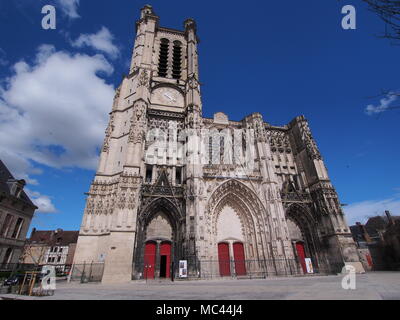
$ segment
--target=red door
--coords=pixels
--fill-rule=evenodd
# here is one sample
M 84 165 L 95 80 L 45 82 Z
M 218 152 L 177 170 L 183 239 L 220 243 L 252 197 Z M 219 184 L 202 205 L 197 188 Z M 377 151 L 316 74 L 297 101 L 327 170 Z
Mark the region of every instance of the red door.
M 305 256 L 304 243 L 301 242 L 297 242 L 296 245 L 297 254 L 301 265 L 304 273 L 307 273 L 307 270 L 305 260 Z
M 170 273 L 171 253 L 171 243 L 167 242 L 163 242 L 160 247 L 160 277 L 170 278 Z
M 230 268 L 230 263 L 229 244 L 227 243 L 222 243 L 218 244 L 218 251 L 219 263 L 220 275 L 223 276 L 229 276 L 231 275 Z
M 239 243 L 239 242 L 233 244 L 234 257 L 235 263 L 235 268 L 236 274 L 237 276 L 246 275 L 245 256 L 243 243 Z
M 368 255 L 367 253 L 366 258 L 369 266 L 372 267 L 373 263 L 372 264 L 372 259 L 369 253 Z
M 145 244 L 144 263 L 144 275 L 145 279 L 154 279 L 155 273 L 156 252 L 156 243 L 154 242 L 149 242 Z

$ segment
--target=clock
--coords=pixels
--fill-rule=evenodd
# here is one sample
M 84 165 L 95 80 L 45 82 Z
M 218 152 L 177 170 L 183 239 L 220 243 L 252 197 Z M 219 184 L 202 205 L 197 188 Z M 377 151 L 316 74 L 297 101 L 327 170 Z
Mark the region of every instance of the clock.
M 158 88 L 153 91 L 151 100 L 152 104 L 162 105 L 175 107 L 179 107 L 183 108 L 184 104 L 184 100 L 182 94 L 176 90 L 172 88 L 168 87 L 160 87 L 162 88 Z

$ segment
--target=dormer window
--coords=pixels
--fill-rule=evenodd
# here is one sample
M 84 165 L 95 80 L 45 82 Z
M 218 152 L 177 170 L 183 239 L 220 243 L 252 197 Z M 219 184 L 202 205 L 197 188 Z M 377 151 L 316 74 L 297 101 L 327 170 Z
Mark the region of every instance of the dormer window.
M 26 183 L 25 180 L 20 180 L 10 179 L 7 181 L 8 187 L 9 185 L 10 194 L 18 198 L 20 197 L 24 187 L 25 187 Z

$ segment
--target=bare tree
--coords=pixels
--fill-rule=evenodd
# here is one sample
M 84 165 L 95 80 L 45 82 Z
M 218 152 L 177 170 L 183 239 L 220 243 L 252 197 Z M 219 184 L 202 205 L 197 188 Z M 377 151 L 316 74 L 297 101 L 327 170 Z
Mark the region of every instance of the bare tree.
M 28 244 L 24 245 L 24 250 L 21 256 L 20 261 L 25 261 L 25 260 L 28 256 L 32 261 L 36 269 L 42 263 L 48 248 L 44 246 L 35 246 Z
M 378 15 L 385 23 L 386 28 L 385 32 L 382 37 L 394 40 L 400 40 L 400 0 L 362 0 L 368 4 L 370 10 Z
M 369 6 L 369 10 L 377 14 L 385 24 L 385 31 L 380 37 L 392 40 L 397 44 L 398 41 L 400 41 L 400 0 L 361 0 Z M 390 99 L 396 100 L 400 95 L 400 91 L 396 90 L 382 90 L 380 97 Z M 396 105 L 395 106 L 391 105 L 383 108 L 377 112 L 378 116 L 382 112 L 389 110 L 394 110 L 400 108 L 400 106 Z

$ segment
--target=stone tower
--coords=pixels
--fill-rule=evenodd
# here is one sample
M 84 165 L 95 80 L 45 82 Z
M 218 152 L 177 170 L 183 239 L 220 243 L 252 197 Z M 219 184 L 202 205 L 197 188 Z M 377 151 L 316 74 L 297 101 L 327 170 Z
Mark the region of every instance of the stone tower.
M 304 117 L 298 117 L 285 127 L 276 127 L 266 123 L 258 112 L 238 121 L 230 121 L 224 113 L 216 113 L 213 119 L 203 118 L 199 78 L 196 25 L 194 19 L 185 20 L 183 31 L 161 27 L 152 7 L 147 5 L 141 11 L 129 73 L 117 89 L 97 172 L 89 191 L 74 263 L 104 262 L 103 282 L 115 282 L 146 278 L 169 277 L 177 272 L 177 265 L 180 260 L 188 260 L 188 276 L 197 277 L 239 275 L 253 274 L 261 276 L 305 272 L 305 258 L 309 257 L 316 268 L 327 272 L 338 271 L 346 263 L 359 264 L 357 255 L 335 191 L 331 184 L 320 154 Z

